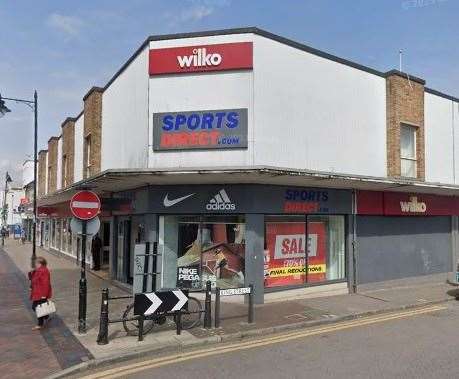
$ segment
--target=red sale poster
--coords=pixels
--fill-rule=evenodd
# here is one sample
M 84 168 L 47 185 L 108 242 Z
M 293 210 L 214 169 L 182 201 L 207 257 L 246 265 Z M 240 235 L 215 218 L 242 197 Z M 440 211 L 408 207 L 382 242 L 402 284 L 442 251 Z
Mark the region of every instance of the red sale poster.
M 320 222 L 310 222 L 308 225 L 308 242 L 306 245 L 305 227 L 305 223 L 267 223 L 266 230 L 267 248 L 265 252 L 264 263 L 265 261 L 265 287 L 286 286 L 303 284 L 307 282 L 315 282 L 324 281 L 326 277 L 326 228 L 324 223 Z M 308 252 L 308 263 L 306 266 L 306 248 Z

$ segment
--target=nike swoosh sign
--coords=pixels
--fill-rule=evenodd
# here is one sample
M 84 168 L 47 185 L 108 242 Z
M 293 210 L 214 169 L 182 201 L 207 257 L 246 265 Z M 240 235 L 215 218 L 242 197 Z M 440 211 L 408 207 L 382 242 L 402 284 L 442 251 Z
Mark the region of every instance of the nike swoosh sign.
M 194 193 L 181 197 L 171 200 L 168 199 L 168 195 L 167 193 L 163 200 L 163 205 L 166 207 L 170 207 L 190 197 L 194 195 L 196 193 Z

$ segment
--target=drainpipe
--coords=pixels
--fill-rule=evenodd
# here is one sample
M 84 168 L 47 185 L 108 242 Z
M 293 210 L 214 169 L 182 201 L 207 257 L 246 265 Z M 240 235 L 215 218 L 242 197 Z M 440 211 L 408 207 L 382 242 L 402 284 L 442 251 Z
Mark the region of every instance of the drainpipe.
M 352 287 L 351 293 L 356 293 L 357 291 L 357 235 L 356 231 L 357 219 L 357 193 L 354 188 L 352 195 L 352 221 L 353 225 L 352 232 Z

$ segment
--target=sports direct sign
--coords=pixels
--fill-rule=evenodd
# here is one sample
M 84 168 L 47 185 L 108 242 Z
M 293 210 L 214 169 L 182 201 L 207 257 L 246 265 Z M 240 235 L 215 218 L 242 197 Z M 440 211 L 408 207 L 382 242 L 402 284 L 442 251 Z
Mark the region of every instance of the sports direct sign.
M 149 74 L 154 75 L 195 72 L 247 69 L 252 69 L 253 65 L 253 46 L 252 42 L 241 42 L 237 43 L 231 43 L 207 45 L 154 49 L 150 49 L 149 62 Z
M 247 148 L 248 113 L 246 108 L 239 109 L 229 109 L 166 113 L 153 113 L 153 149 L 157 151 L 168 150 L 211 149 Z

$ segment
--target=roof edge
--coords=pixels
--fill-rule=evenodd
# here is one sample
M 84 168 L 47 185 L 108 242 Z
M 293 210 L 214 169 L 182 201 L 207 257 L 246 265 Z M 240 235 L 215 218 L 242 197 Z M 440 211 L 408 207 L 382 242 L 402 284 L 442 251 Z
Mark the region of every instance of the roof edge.
M 459 98 L 452 96 L 436 90 L 426 87 L 425 88 L 425 92 L 450 100 L 454 102 L 458 102 L 459 104 Z
M 65 127 L 69 122 L 73 122 L 73 123 L 78 119 L 74 117 L 68 117 L 62 122 L 61 127 Z
M 98 92 L 103 93 L 105 88 L 94 86 L 83 96 L 83 101 L 84 101 L 94 92 Z
M 422 85 L 423 85 L 427 84 L 425 80 L 418 77 L 412 75 L 408 73 L 393 69 L 394 70 L 387 71 L 385 74 L 386 78 L 390 76 L 398 76 L 418 83 Z

